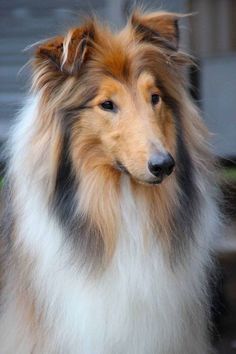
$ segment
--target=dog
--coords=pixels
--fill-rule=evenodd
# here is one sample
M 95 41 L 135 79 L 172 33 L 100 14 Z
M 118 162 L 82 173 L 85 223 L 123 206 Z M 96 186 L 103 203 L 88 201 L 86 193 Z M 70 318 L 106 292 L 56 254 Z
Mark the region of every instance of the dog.
M 0 332 L 1 354 L 206 354 L 211 353 L 210 334 L 210 300 L 209 279 L 212 269 L 212 241 L 217 231 L 219 216 L 214 161 L 209 144 L 209 135 L 189 94 L 184 72 L 186 67 L 192 64 L 192 58 L 180 50 L 178 23 L 181 15 L 165 12 L 146 13 L 135 9 L 122 31 L 114 33 L 94 18 L 87 19 L 80 27 L 71 29 L 63 36 L 59 36 L 39 44 L 35 50 L 32 66 L 32 88 L 8 141 L 8 166 L 5 179 L 5 212 L 2 219 L 1 246 L 1 291 Z

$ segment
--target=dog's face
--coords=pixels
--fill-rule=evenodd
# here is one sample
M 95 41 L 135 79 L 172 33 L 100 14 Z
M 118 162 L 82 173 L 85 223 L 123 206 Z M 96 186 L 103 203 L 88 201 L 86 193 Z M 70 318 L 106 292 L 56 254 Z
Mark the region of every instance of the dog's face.
M 35 54 L 33 80 L 33 87 L 38 95 L 37 100 L 38 113 L 35 118 L 30 158 L 32 158 L 38 180 L 42 183 L 50 204 L 56 212 L 61 222 L 80 244 L 80 249 L 92 259 L 105 255 L 109 258 L 114 250 L 122 204 L 123 193 L 126 193 L 126 182 L 131 182 L 127 189 L 135 193 L 135 198 L 143 207 L 145 224 L 151 225 L 163 235 L 163 242 L 169 247 L 171 241 L 169 236 L 177 217 L 185 226 L 186 218 L 185 211 L 191 210 L 187 219 L 193 220 L 192 206 L 195 199 L 193 156 L 199 165 L 202 160 L 202 151 L 206 151 L 201 137 L 205 133 L 189 100 L 183 80 L 182 70 L 184 65 L 190 62 L 189 57 L 178 50 L 178 15 L 169 13 L 161 13 L 141 14 L 136 12 L 132 16 L 127 25 L 121 32 L 115 34 L 93 20 L 78 28 L 71 29 L 64 37 L 57 37 L 38 47 Z M 177 205 L 181 205 L 182 214 L 175 213 Z M 176 239 L 182 239 L 182 227 Z M 124 173 L 131 178 L 120 178 Z
M 137 79 L 127 83 L 122 82 L 110 77 L 104 77 L 99 86 L 97 94 L 91 101 L 87 103 L 87 107 L 81 113 L 77 125 L 78 136 L 74 136 L 74 140 L 78 141 L 82 138 L 89 137 L 94 139 L 95 144 L 92 144 L 99 155 L 103 155 L 103 164 L 107 164 L 118 170 L 129 174 L 134 179 L 141 182 L 150 184 L 159 183 L 173 171 L 174 165 L 174 135 L 175 129 L 172 116 L 165 111 L 164 104 L 162 100 L 160 89 L 155 85 L 155 77 L 150 73 L 144 71 L 140 73 Z
M 149 184 L 157 184 L 174 171 L 176 148 L 176 121 L 169 103 L 174 100 L 173 96 L 178 95 L 177 87 L 180 83 L 176 70 L 177 60 L 181 61 L 181 56 L 177 55 L 178 33 L 176 23 L 176 15 L 164 13 L 156 13 L 148 15 L 135 14 L 126 28 L 120 33 L 115 35 L 110 33 L 107 29 L 101 29 L 92 22 L 81 28 L 71 30 L 65 38 L 60 37 L 40 47 L 36 53 L 36 73 L 40 78 L 37 83 L 50 91 L 49 98 L 55 104 L 57 112 L 62 112 L 62 118 L 65 126 L 69 120 L 70 150 L 72 155 L 73 165 L 79 174 L 101 167 L 128 174 L 136 181 Z M 48 72 L 42 75 L 43 70 Z

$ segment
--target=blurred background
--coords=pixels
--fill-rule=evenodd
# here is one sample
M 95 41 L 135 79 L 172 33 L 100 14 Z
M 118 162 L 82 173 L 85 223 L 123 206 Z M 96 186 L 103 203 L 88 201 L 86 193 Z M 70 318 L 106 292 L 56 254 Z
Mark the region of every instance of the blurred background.
M 190 68 L 188 74 L 191 85 L 191 94 L 202 112 L 203 117 L 212 134 L 212 142 L 215 153 L 219 161 L 224 179 L 222 186 L 224 200 L 222 207 L 226 213 L 226 221 L 227 225 L 225 234 L 220 236 L 215 245 L 220 273 L 217 288 L 214 292 L 213 307 L 213 316 L 215 327 L 214 341 L 219 353 L 229 354 L 236 353 L 236 0 L 176 0 L 148 1 L 142 0 L 142 4 L 150 9 L 161 9 L 186 13 L 190 12 L 196 15 L 181 21 L 182 47 L 195 56 L 197 67 Z M 43 39 L 61 33 L 69 27 L 79 23 L 79 15 L 95 12 L 101 19 L 109 23 L 116 29 L 123 25 L 130 10 L 134 5 L 134 0 L 49 0 L 45 1 L 15 0 L 0 0 L 0 7 L 0 153 L 0 166 L 4 165 L 1 155 L 2 148 L 9 132 L 9 128 L 28 90 L 28 80 L 29 68 L 23 67 L 30 58 L 30 52 L 22 50 L 29 45 Z

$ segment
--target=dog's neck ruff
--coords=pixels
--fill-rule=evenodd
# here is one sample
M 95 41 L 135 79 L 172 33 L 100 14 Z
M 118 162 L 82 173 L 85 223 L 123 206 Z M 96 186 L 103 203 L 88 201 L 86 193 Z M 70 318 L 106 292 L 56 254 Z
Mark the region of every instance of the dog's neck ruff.
M 211 175 L 213 170 L 212 157 L 207 144 L 208 133 L 188 95 L 183 77 L 183 68 L 192 63 L 190 57 L 179 50 L 178 14 L 162 12 L 146 14 L 138 10 L 131 15 L 126 27 L 118 33 L 114 33 L 93 19 L 37 46 L 33 60 L 32 95 L 27 101 L 18 119 L 9 141 L 9 165 L 7 181 L 9 195 L 3 235 L 0 239 L 0 246 L 5 245 L 0 254 L 0 268 L 6 272 L 0 275 L 1 300 L 0 317 L 0 353 L 19 354 L 204 354 L 210 354 L 208 332 L 208 278 L 211 267 L 211 241 L 217 227 L 218 216 Z M 162 182 L 158 185 L 149 186 L 137 182 L 147 183 Z M 173 162 L 170 157 L 176 162 L 172 175 Z
M 184 158 L 188 162 L 186 169 L 191 176 L 188 180 L 180 176 L 185 175 L 185 167 L 176 172 L 177 178 L 171 176 L 161 186 L 144 186 L 137 183 L 134 185 L 130 176 L 122 173 L 118 182 L 110 180 L 99 174 L 99 169 L 89 175 L 77 185 L 78 191 L 74 188 L 70 197 L 65 197 L 62 193 L 56 200 L 56 207 L 51 204 L 52 195 L 47 199 L 45 185 L 47 181 L 47 167 L 44 163 L 43 159 L 47 160 L 47 156 L 34 156 L 31 147 L 37 139 L 37 116 L 40 111 L 40 95 L 28 99 L 28 103 L 22 113 L 19 127 L 16 126 L 11 145 L 15 147 L 12 150 L 10 174 L 14 175 L 16 190 L 16 194 L 25 198 L 25 206 L 36 211 L 40 215 L 38 210 L 42 204 L 42 212 L 47 214 L 60 231 L 67 243 L 72 243 L 72 248 L 75 252 L 75 258 L 84 257 L 80 263 L 86 262 L 86 256 L 94 258 L 102 256 L 106 245 L 102 233 L 107 233 L 106 237 L 111 244 L 109 252 L 111 256 L 118 241 L 120 233 L 124 232 L 124 225 L 136 227 L 143 236 L 142 245 L 154 242 L 160 243 L 175 259 L 174 253 L 184 252 L 186 238 L 194 240 L 193 218 L 195 222 L 200 215 L 200 205 L 204 207 L 204 195 L 207 189 L 207 180 L 203 182 L 203 178 L 195 173 L 184 143 L 181 140 L 180 147 L 181 157 L 185 154 Z M 82 254 L 76 253 L 76 248 L 81 249 Z M 127 224 L 127 217 L 133 221 Z M 25 167 L 22 172 L 22 162 Z M 70 188 L 67 183 L 65 189 Z M 35 220 L 35 225 L 40 221 Z
M 27 289 L 27 295 L 32 301 L 37 320 L 35 325 L 36 331 L 29 335 L 30 328 L 24 327 L 19 330 L 19 323 L 22 317 L 22 307 L 16 311 L 16 321 L 11 324 L 11 332 L 18 342 L 18 354 L 28 354 L 34 349 L 37 354 L 44 352 L 75 354 L 80 347 L 80 354 L 108 354 L 112 353 L 143 354 L 152 354 L 157 351 L 162 354 L 189 353 L 194 354 L 207 353 L 204 324 L 199 327 L 199 322 L 205 323 L 205 296 L 202 289 L 206 287 L 206 278 L 202 271 L 209 263 L 209 245 L 206 241 L 213 234 L 215 208 L 214 203 L 208 198 L 202 199 L 201 210 L 201 222 L 190 229 L 193 234 L 188 239 L 188 253 L 181 253 L 181 260 L 173 268 L 167 260 L 163 246 L 167 232 L 155 218 L 150 221 L 150 211 L 147 207 L 150 200 L 143 198 L 143 187 L 137 187 L 135 193 L 129 176 L 123 174 L 120 180 L 119 197 L 117 201 L 119 207 L 118 224 L 116 231 L 116 245 L 109 263 L 101 273 L 90 276 L 89 262 L 82 268 L 79 258 L 82 253 L 74 251 L 74 245 L 68 238 L 66 229 L 58 220 L 58 216 L 49 207 L 41 187 L 45 171 L 38 169 L 34 176 L 28 157 L 28 145 L 34 135 L 34 120 L 39 109 L 37 98 L 32 98 L 22 113 L 23 119 L 13 135 L 13 139 L 10 174 L 16 195 L 14 206 L 16 211 L 17 236 L 14 240 L 14 248 L 20 250 L 17 257 L 21 267 L 19 277 L 22 289 Z M 3 350 L 7 353 L 12 346 L 4 329 L 5 321 L 10 321 L 12 309 L 11 305 L 0 328 L 0 336 Z M 13 296 L 12 307 L 16 306 L 18 300 L 17 293 Z M 203 180 L 199 180 L 200 187 L 203 192 L 206 187 Z M 37 340 L 37 331 L 44 333 L 43 338 Z M 21 337 L 30 338 L 22 343 Z M 109 207 L 108 203 L 99 207 Z M 157 318 L 161 326 L 156 325 Z M 199 321 L 193 319 L 198 316 Z M 169 338 L 178 338 L 170 341 Z

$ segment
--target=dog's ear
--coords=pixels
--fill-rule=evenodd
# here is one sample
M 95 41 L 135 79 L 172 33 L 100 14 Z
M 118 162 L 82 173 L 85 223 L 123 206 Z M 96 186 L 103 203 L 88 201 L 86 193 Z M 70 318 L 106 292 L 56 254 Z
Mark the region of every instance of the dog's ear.
M 49 64 L 53 70 L 62 72 L 66 74 L 72 75 L 76 75 L 85 61 L 89 54 L 89 49 L 92 45 L 94 38 L 95 32 L 95 28 L 92 21 L 84 26 L 79 28 L 73 28 L 67 33 L 65 37 L 60 36 L 52 39 L 47 42 L 42 44 L 36 49 L 35 56 L 37 61 L 41 64 Z
M 145 41 L 149 42 L 166 47 L 168 49 L 178 51 L 179 37 L 178 19 L 184 16 L 179 14 L 174 13 L 162 12 L 155 12 L 148 14 L 143 14 L 137 10 L 131 15 L 131 25 L 135 31 L 135 33 L 141 41 Z

